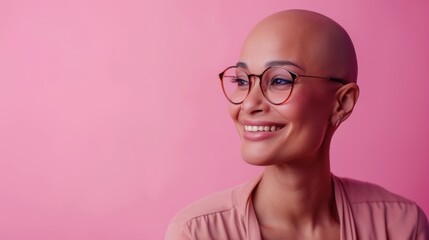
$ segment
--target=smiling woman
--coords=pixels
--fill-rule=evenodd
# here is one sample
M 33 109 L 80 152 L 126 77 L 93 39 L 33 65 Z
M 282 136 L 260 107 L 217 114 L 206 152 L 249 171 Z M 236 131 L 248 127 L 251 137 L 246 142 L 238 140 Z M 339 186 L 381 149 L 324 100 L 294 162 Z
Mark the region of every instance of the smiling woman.
M 350 116 L 358 99 L 359 89 L 357 82 L 357 60 L 352 42 L 346 31 L 334 21 L 317 13 L 301 10 L 288 10 L 271 15 L 255 26 L 244 43 L 238 64 L 228 68 L 219 75 L 226 98 L 230 101 L 229 112 L 241 139 L 241 151 L 243 159 L 248 163 L 265 167 L 264 174 L 244 184 L 219 193 L 213 194 L 187 207 L 178 213 L 172 221 L 167 232 L 166 239 L 393 239 L 429 239 L 429 231 L 426 217 L 422 210 L 413 202 L 390 192 L 376 185 L 337 177 L 331 173 L 329 152 L 332 137 L 342 122 Z

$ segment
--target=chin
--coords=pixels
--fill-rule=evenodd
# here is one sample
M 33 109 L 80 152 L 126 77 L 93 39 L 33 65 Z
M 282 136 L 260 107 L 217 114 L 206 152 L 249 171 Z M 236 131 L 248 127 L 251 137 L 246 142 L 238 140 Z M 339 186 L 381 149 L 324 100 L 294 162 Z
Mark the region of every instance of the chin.
M 243 158 L 246 163 L 251 165 L 258 166 L 267 166 L 272 165 L 268 163 L 260 160 L 261 159 L 251 159 Z
M 266 155 L 267 154 L 261 154 L 261 152 L 253 151 L 254 152 L 245 151 L 242 148 L 242 157 L 245 162 L 251 165 L 260 166 L 267 166 L 275 164 L 275 163 L 272 162 L 272 158 L 271 157 Z

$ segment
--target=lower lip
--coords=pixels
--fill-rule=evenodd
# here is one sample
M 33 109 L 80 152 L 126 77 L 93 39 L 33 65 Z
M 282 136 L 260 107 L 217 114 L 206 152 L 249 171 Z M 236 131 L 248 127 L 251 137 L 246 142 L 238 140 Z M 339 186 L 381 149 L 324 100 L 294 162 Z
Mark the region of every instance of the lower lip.
M 272 137 L 282 130 L 283 128 L 272 132 L 258 131 L 257 132 L 245 131 L 243 133 L 243 137 L 245 140 L 254 141 L 261 141 Z

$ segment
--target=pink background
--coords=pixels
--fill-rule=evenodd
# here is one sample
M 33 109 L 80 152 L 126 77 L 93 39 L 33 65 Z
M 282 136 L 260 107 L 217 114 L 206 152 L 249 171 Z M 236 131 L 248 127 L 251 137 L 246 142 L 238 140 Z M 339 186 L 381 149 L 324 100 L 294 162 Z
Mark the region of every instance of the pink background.
M 425 1 L 332 1 L 228 1 L 128 1 L 28 1 L 0 0 L 0 239 L 16 240 L 21 239 L 162 239 L 169 220 L 178 209 L 210 192 L 225 189 L 257 175 L 263 169 L 246 165 L 239 156 L 239 141 L 227 112 L 227 103 L 221 92 L 217 75 L 224 68 L 235 63 L 244 37 L 253 25 L 263 17 L 282 9 L 301 8 L 318 11 L 336 20 L 347 29 L 355 42 L 360 65 L 359 82 L 362 92 L 354 114 L 339 130 L 332 145 L 332 167 L 335 174 L 373 182 L 414 200 L 429 214 L 429 106 L 429 27 L 429 3 Z

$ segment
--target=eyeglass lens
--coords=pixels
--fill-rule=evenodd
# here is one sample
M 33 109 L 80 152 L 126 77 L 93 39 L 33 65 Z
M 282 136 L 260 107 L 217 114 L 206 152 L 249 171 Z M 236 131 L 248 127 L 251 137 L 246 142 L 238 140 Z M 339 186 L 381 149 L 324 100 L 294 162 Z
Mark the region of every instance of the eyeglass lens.
M 274 104 L 279 104 L 287 100 L 292 90 L 293 82 L 293 76 L 286 69 L 279 67 L 271 67 L 264 71 L 260 77 L 260 86 L 263 94 L 267 100 Z M 230 67 L 224 71 L 222 78 L 222 84 L 223 90 L 227 98 L 233 103 L 238 104 L 244 101 L 253 86 L 256 82 L 255 77 L 253 81 L 249 79 L 249 75 L 241 69 L 237 67 Z

